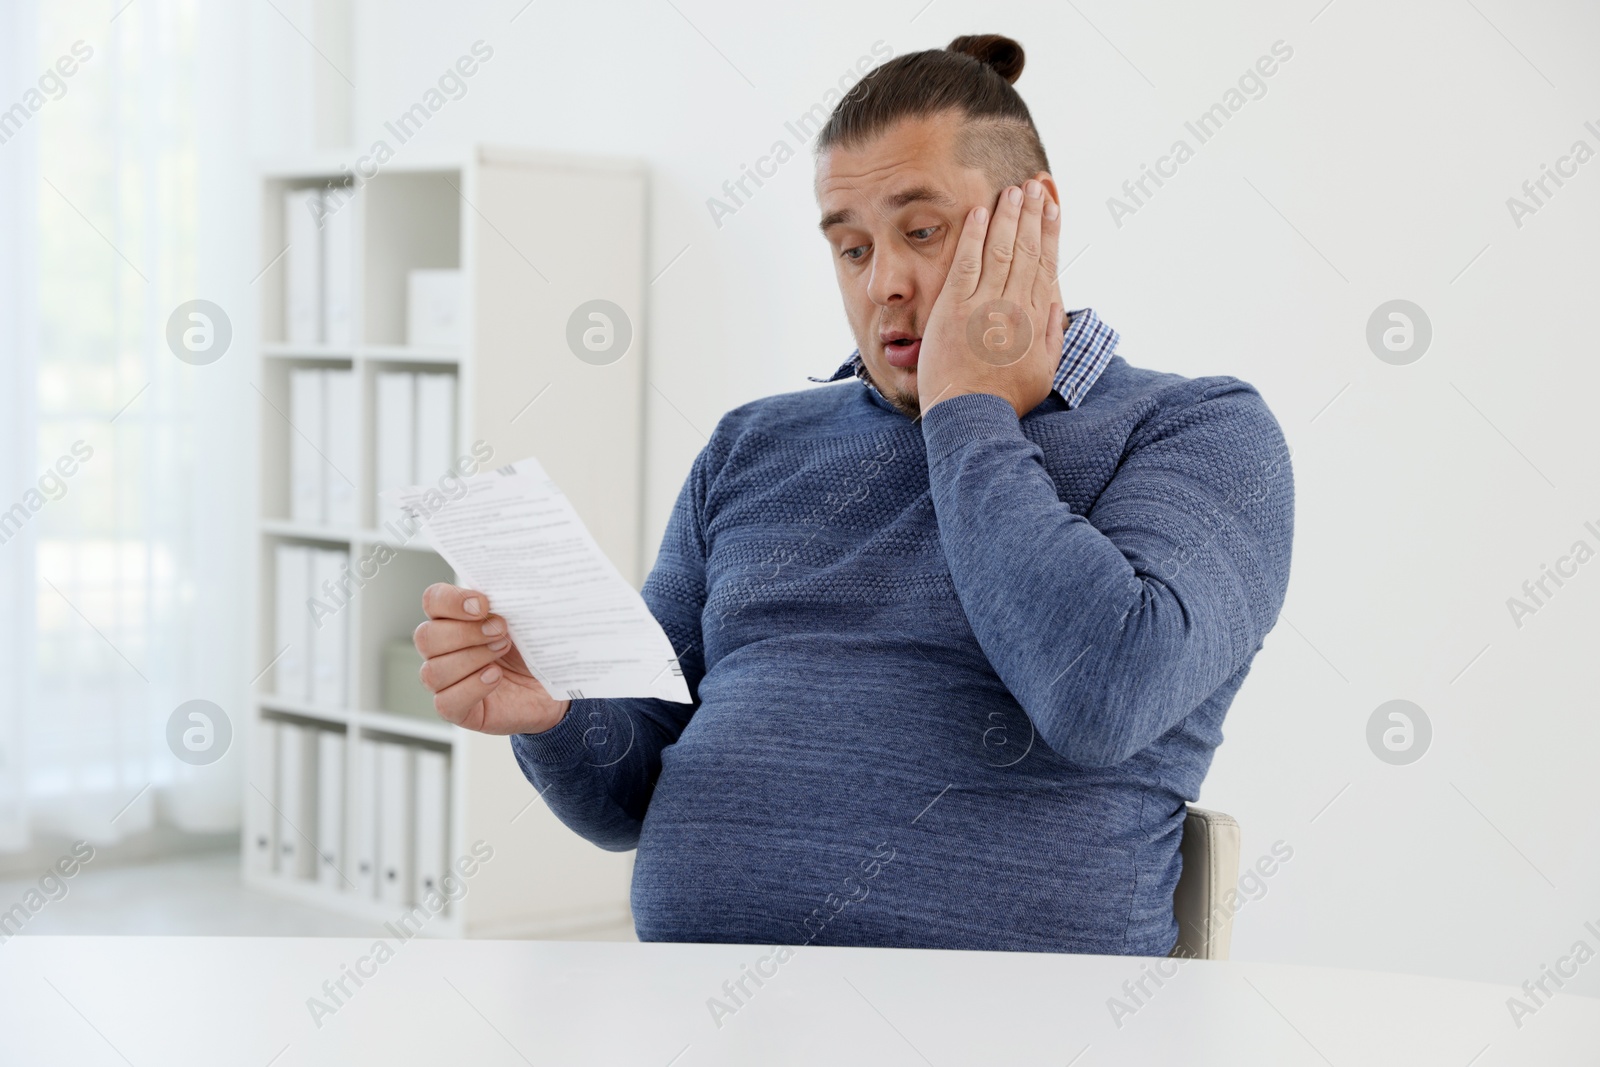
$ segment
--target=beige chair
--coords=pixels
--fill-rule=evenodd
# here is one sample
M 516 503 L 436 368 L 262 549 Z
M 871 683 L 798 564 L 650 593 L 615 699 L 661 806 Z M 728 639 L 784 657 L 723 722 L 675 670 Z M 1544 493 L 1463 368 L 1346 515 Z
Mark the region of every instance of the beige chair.
M 1190 805 L 1186 815 L 1181 843 L 1182 871 L 1174 895 L 1174 914 L 1179 926 L 1178 939 L 1169 956 L 1219 960 L 1228 959 L 1233 912 L 1238 907 L 1236 898 L 1231 904 L 1224 900 L 1224 892 L 1237 891 L 1240 851 L 1240 827 L 1232 816 Z

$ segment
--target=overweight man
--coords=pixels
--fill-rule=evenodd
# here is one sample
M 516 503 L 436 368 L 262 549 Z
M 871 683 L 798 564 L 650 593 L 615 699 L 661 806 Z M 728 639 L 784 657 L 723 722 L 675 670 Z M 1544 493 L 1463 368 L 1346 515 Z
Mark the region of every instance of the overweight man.
M 882 946 L 1168 955 L 1178 935 L 1172 905 L 1186 801 L 1197 799 L 1228 709 L 1282 606 L 1291 558 L 1293 484 L 1282 431 L 1256 389 L 1232 376 L 1192 378 L 1131 366 L 1115 353 L 1118 334 L 1089 309 L 1065 311 L 1057 280 L 1061 196 L 1028 110 L 1013 87 L 1024 57 L 1015 41 L 987 35 L 896 58 L 875 69 L 837 106 L 817 139 L 815 186 L 821 228 L 857 348 L 824 386 L 756 400 L 724 414 L 682 486 L 642 596 L 673 643 L 693 700 L 554 699 L 534 680 L 483 591 L 432 585 L 415 639 L 439 715 L 466 728 L 506 736 L 527 778 L 566 826 L 606 850 L 637 849 L 630 903 L 641 940 Z

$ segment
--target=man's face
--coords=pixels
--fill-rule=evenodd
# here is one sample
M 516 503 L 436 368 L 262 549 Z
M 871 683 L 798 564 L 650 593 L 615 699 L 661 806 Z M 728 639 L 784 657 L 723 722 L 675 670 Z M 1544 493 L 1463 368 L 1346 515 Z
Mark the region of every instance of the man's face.
M 913 418 L 918 414 L 917 363 L 924 328 L 952 261 L 966 214 L 979 204 L 993 208 L 1000 190 L 991 175 L 958 162 L 955 141 L 965 119 L 956 111 L 902 121 L 863 146 L 827 149 L 817 161 L 816 189 L 822 216 L 822 231 L 829 244 L 850 326 L 872 381 L 897 408 Z

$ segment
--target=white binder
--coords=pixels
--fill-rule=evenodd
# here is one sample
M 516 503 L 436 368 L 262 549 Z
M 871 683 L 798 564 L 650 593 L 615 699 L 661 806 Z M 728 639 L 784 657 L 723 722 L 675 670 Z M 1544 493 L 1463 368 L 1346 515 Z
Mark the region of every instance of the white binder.
M 413 469 L 415 481 L 408 484 L 436 484 L 455 464 L 455 423 L 456 377 L 452 374 L 421 373 L 416 376 L 415 448 Z
M 347 863 L 344 846 L 345 733 L 333 730 L 318 730 L 317 735 L 318 747 L 317 770 L 317 843 L 318 853 L 317 882 L 332 891 L 338 892 L 346 888 L 344 874 Z
M 317 609 L 317 617 L 312 622 L 312 703 L 327 707 L 345 707 L 347 694 L 346 676 L 347 642 L 353 608 L 345 593 L 354 591 L 354 582 L 342 581 L 349 555 L 346 549 L 314 549 L 312 557 L 312 595 L 325 607 Z
M 351 203 L 351 190 L 339 189 L 325 195 L 322 234 L 323 270 L 323 342 L 329 346 L 348 347 L 355 343 L 353 326 L 356 248 L 355 227 L 356 209 Z M 346 201 L 341 209 L 333 210 L 338 200 Z
M 443 752 L 419 747 L 415 753 L 415 878 L 413 894 L 415 901 L 422 902 L 435 892 L 444 900 L 441 879 L 447 868 L 446 848 L 449 800 L 448 791 L 448 758 Z
M 322 463 L 325 523 L 345 530 L 358 526 L 356 486 L 359 464 L 359 433 L 355 371 L 347 369 L 329 369 L 323 371 L 324 434 L 326 463 Z
M 305 833 L 307 823 L 305 801 L 306 790 L 305 765 L 307 761 L 305 728 L 295 723 L 283 722 L 278 726 L 278 788 L 274 803 L 277 809 L 278 876 L 290 879 L 305 878 L 308 869 L 307 854 L 310 847 Z
M 380 776 L 378 743 L 368 738 L 360 738 L 357 749 L 356 779 L 350 794 L 354 809 L 352 858 L 351 869 L 346 872 L 354 883 L 353 892 L 368 900 L 376 899 L 378 862 L 377 855 Z
M 324 491 L 325 463 L 322 456 L 326 454 L 324 373 L 316 368 L 292 368 L 289 373 L 290 396 L 289 400 L 290 496 L 290 518 L 297 522 L 320 525 L 326 522 L 324 510 Z
M 285 340 L 297 345 L 315 345 L 321 343 L 322 250 L 317 218 L 321 208 L 320 193 L 317 189 L 290 190 L 284 194 L 284 231 L 288 244 L 285 259 Z
M 413 878 L 411 853 L 412 817 L 409 801 L 413 795 L 411 785 L 412 751 L 410 746 L 389 742 L 380 742 L 379 797 L 379 875 L 378 898 L 385 906 L 404 907 L 409 903 Z
M 252 737 L 246 793 L 247 835 L 246 863 L 252 873 L 263 875 L 272 873 L 276 865 L 276 819 L 275 805 L 278 734 L 278 721 L 271 719 L 259 719 Z
M 462 343 L 464 291 L 462 272 L 458 269 L 413 269 L 407 273 L 407 321 L 406 344 L 415 347 L 457 347 Z
M 305 546 L 279 543 L 275 552 L 276 571 L 275 640 L 274 654 L 281 653 L 275 665 L 274 692 L 284 699 L 300 702 L 309 700 L 311 646 L 309 629 L 311 617 L 306 604 L 310 589 L 310 549 Z
M 381 372 L 376 377 L 375 400 L 375 478 L 377 491 L 418 484 L 414 464 L 414 374 L 407 372 Z M 381 498 L 376 501 L 377 525 L 381 527 L 385 522 L 397 520 L 399 515 L 397 506 Z

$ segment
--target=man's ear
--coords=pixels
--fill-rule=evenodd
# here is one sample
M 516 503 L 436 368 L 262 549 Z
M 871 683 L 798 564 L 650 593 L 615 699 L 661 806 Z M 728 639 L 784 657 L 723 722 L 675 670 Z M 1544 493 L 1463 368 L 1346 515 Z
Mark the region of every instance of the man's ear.
M 1058 188 L 1053 178 L 1048 171 L 1041 170 L 1032 176 L 1033 180 L 1037 180 L 1043 185 L 1047 197 L 1061 207 L 1061 200 Z M 1054 284 L 1055 300 L 1062 303 L 1062 315 L 1064 326 L 1070 322 L 1070 316 L 1067 312 L 1065 304 L 1062 299 L 1059 273 Z
M 1040 182 L 1044 186 L 1047 196 L 1061 207 L 1061 198 L 1057 186 L 1049 172 L 1042 170 L 1032 175 L 1032 179 Z

